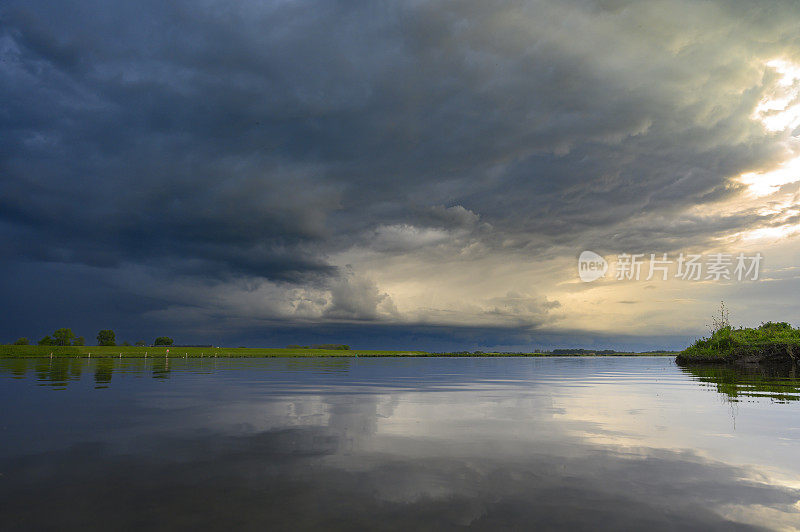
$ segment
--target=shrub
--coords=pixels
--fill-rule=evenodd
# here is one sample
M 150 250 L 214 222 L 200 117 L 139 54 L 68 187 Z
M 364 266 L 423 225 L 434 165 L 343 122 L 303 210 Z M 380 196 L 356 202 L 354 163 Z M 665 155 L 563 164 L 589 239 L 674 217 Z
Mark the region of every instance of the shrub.
M 68 328 L 59 328 L 52 335 L 56 346 L 67 346 L 72 345 L 73 340 L 76 338 L 72 330 Z
M 157 337 L 154 342 L 154 346 L 170 346 L 174 343 L 172 338 L 163 336 L 161 337 Z
M 699 339 L 680 354 L 682 359 L 715 359 L 724 360 L 747 354 L 765 353 L 778 348 L 791 350 L 800 349 L 800 329 L 796 329 L 784 322 L 772 323 L 768 322 L 756 328 L 733 328 L 729 326 L 719 329 L 706 338 Z
M 99 346 L 115 346 L 116 344 L 115 335 L 114 331 L 109 329 L 99 331 L 96 338 Z

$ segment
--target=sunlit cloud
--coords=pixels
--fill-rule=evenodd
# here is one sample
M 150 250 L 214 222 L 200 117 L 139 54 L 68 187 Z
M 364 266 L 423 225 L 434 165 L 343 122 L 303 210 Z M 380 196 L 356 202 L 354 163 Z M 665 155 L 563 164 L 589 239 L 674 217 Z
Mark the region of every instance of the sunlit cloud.
M 762 122 L 765 128 L 772 132 L 793 129 L 800 125 L 800 66 L 787 61 L 778 59 L 767 62 L 766 65 L 775 71 L 780 76 L 769 95 L 764 97 L 754 111 L 753 118 Z
M 795 224 L 793 225 L 789 225 L 774 227 L 766 227 L 755 229 L 742 233 L 742 237 L 746 240 L 759 240 L 763 239 L 772 240 L 778 240 L 797 235 L 800 231 L 800 225 Z
M 783 185 L 800 181 L 800 156 L 783 163 L 776 169 L 764 172 L 749 172 L 741 175 L 738 180 L 742 184 L 746 185 L 750 193 L 759 198 L 775 193 Z

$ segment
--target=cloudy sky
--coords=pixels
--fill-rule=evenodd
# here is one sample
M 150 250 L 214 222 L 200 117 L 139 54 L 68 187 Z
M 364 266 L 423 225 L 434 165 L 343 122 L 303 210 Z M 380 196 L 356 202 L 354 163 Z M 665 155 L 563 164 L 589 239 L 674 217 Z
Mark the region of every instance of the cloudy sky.
M 800 9 L 796 2 L 621 0 L 497 1 L 315 1 L 63 2 L 9 0 L 0 9 L 0 289 L 3 308 L 0 341 L 39 337 L 63 325 L 91 339 L 99 328 L 114 328 L 119 340 L 148 340 L 166 333 L 181 343 L 268 346 L 338 341 L 359 347 L 528 350 L 535 347 L 674 348 L 703 333 L 717 304 L 724 298 L 735 324 L 752 325 L 764 320 L 800 321 L 800 31 Z M 708 257 L 718 253 L 763 257 L 758 280 L 676 279 L 674 269 L 647 280 L 650 253 Z M 612 267 L 601 280 L 581 282 L 577 258 L 584 249 L 604 255 Z M 615 264 L 620 254 L 645 254 L 641 279 L 617 279 Z

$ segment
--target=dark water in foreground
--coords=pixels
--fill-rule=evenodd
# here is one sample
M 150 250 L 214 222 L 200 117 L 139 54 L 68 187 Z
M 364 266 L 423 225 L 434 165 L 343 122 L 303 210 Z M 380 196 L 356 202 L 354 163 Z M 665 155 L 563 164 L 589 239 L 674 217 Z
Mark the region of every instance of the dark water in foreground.
M 140 529 L 298 530 L 311 528 L 416 530 L 569 528 L 576 529 L 797 529 L 800 518 L 800 381 L 786 371 L 742 373 L 724 369 L 682 370 L 668 358 L 617 358 L 174 359 L 166 360 L 0 360 L 0 530 L 65 529 L 125 530 Z

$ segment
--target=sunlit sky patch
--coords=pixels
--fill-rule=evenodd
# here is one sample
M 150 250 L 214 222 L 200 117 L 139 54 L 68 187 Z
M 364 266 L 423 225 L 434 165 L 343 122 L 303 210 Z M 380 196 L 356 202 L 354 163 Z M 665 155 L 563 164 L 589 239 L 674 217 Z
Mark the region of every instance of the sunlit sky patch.
M 754 117 L 762 122 L 768 131 L 780 131 L 797 128 L 800 124 L 800 66 L 785 60 L 776 59 L 767 62 L 765 65 L 775 70 L 780 77 L 768 95 L 764 97 L 754 111 Z

